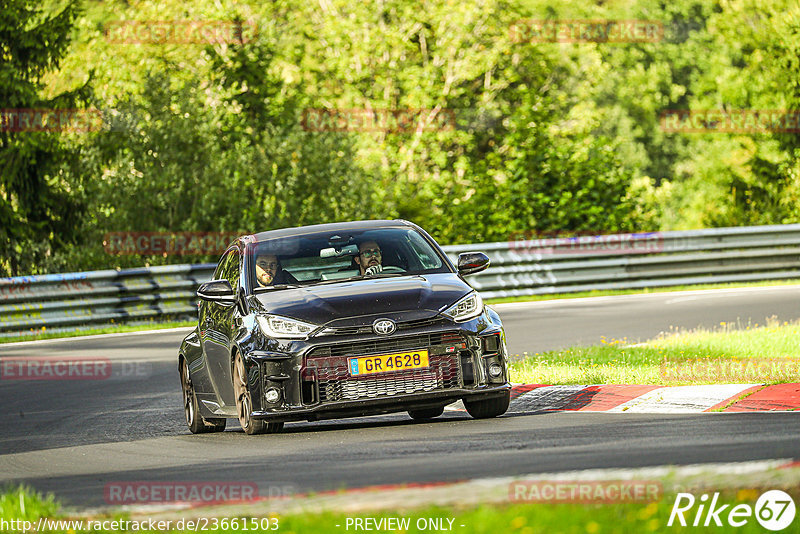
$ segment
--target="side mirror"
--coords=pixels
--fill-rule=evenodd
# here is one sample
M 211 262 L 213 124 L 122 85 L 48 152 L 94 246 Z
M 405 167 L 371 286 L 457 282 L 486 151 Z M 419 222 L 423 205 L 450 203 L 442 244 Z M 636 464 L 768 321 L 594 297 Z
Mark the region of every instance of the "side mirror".
M 233 289 L 227 280 L 222 279 L 220 280 L 214 280 L 201 284 L 197 291 L 197 296 L 206 301 L 215 302 L 229 307 L 235 303 L 235 294 Z
M 487 255 L 481 252 L 468 252 L 459 254 L 457 268 L 459 274 L 464 275 L 473 274 L 484 270 L 490 265 L 490 260 Z

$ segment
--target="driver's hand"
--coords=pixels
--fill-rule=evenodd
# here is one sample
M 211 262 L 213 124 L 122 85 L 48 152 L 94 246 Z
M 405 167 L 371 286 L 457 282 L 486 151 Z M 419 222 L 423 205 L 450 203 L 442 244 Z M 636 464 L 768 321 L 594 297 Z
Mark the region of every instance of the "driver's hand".
M 382 266 L 380 265 L 374 265 L 365 269 L 365 276 L 372 276 L 382 272 Z

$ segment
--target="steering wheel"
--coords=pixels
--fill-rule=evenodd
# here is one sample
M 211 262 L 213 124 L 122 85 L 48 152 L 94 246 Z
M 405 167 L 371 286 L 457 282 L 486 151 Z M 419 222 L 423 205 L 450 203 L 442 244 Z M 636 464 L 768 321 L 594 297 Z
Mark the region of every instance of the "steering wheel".
M 383 266 L 382 268 L 382 272 L 398 273 L 402 273 L 406 272 L 405 270 L 399 267 L 395 266 L 387 265 L 389 266 Z

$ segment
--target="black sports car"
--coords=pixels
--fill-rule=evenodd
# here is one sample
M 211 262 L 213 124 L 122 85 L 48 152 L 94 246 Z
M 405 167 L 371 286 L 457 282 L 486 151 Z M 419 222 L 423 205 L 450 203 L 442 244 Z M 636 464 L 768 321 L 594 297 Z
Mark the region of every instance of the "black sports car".
M 461 398 L 469 414 L 477 418 L 495 417 L 507 411 L 510 393 L 505 335 L 499 316 L 482 302 L 481 297 L 462 277 L 486 269 L 490 259 L 483 253 L 462 253 L 455 267 L 429 234 L 407 221 L 366 221 L 320 225 L 271 231 L 237 238 L 222 256 L 211 281 L 200 285 L 199 325 L 181 344 L 178 360 L 187 424 L 193 433 L 224 430 L 227 417 L 236 417 L 247 434 L 281 431 L 285 421 L 358 416 L 405 411 L 415 420 L 441 416 L 445 406 Z

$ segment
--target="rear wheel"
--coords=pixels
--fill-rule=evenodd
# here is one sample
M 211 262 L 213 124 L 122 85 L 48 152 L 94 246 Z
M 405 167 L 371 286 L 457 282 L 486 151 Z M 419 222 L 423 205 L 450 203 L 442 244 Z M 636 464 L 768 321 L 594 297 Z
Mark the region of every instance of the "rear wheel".
M 510 401 L 510 391 L 506 391 L 501 395 L 487 399 L 475 400 L 464 399 L 463 402 L 466 409 L 470 416 L 477 419 L 496 417 L 505 413 L 509 407 Z
M 250 392 L 247 386 L 247 377 L 243 361 L 241 354 L 237 351 L 235 356 L 233 378 L 234 391 L 236 396 L 237 411 L 240 424 L 243 430 L 249 435 L 280 432 L 284 426 L 284 422 L 275 422 L 271 423 L 260 419 L 253 418 L 252 413 L 252 400 Z
M 216 432 L 224 431 L 226 424 L 226 418 L 205 418 L 200 414 L 198 402 L 191 381 L 186 360 L 182 359 L 180 370 L 180 375 L 182 387 L 184 411 L 187 424 L 191 432 L 195 434 L 199 433 Z
M 444 410 L 444 406 L 437 407 L 415 410 L 409 410 L 408 413 L 411 418 L 415 420 L 422 420 L 431 419 L 442 415 Z

